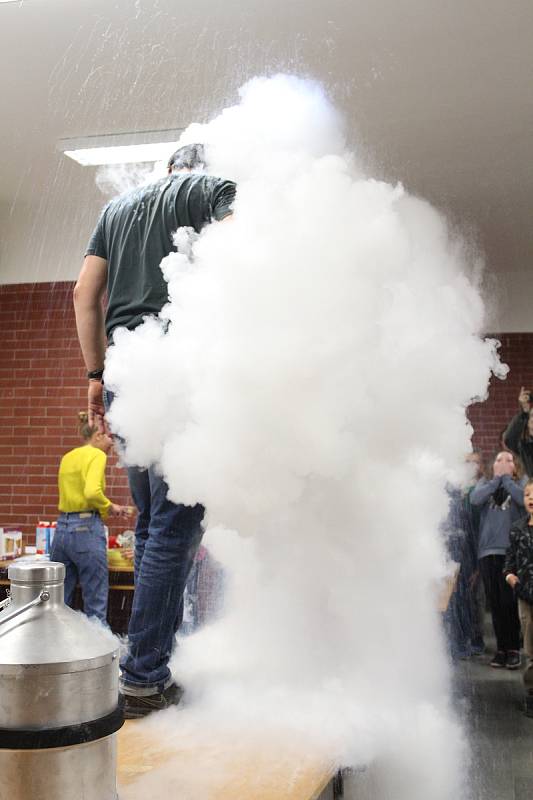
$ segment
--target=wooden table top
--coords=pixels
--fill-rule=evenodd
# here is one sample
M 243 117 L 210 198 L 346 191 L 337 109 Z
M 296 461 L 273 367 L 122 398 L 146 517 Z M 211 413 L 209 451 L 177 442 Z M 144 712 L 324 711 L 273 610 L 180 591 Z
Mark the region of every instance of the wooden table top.
M 230 729 L 214 732 L 205 719 L 180 723 L 181 713 L 173 711 L 155 714 L 145 720 L 127 721 L 118 734 L 118 787 L 121 800 L 144 800 L 148 797 L 157 798 L 178 797 L 182 800 L 316 800 L 333 778 L 336 772 L 332 765 L 324 763 L 324 757 L 282 731 L 274 733 Z

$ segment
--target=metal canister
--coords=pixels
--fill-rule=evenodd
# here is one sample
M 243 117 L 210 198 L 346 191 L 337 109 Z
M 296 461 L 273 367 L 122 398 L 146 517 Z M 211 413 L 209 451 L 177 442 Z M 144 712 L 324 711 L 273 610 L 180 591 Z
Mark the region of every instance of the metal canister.
M 8 575 L 11 582 L 11 603 L 0 612 L 0 800 L 116 800 L 116 732 L 123 722 L 118 700 L 118 644 L 116 638 L 101 625 L 67 607 L 64 602 L 65 565 L 44 560 L 15 563 L 9 567 Z

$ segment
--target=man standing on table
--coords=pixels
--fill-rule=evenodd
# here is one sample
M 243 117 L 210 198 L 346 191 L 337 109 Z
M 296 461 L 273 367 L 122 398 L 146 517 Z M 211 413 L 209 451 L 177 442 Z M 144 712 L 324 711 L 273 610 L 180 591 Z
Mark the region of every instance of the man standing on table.
M 205 174 L 205 157 L 202 145 L 183 146 L 173 154 L 168 163 L 168 175 L 160 180 L 116 198 L 105 207 L 90 241 L 74 292 L 74 303 L 79 341 L 88 373 L 88 395 L 89 423 L 104 428 L 104 398 L 108 409 L 113 396 L 104 389 L 102 381 L 106 346 L 112 346 L 114 330 L 118 327 L 133 329 L 148 315 L 157 315 L 168 300 L 167 286 L 159 266 L 162 259 L 175 249 L 171 236 L 181 227 L 191 227 L 198 232 L 207 224 L 230 217 L 236 189 L 235 183 Z M 120 684 L 126 718 L 137 718 L 179 702 L 182 691 L 172 680 L 168 666 L 177 630 L 182 621 L 184 588 L 202 533 L 203 506 L 175 505 L 167 499 L 167 485 L 154 469 L 141 470 L 134 467 L 128 469 L 129 486 L 138 512 L 135 553 L 135 593 L 128 633 L 129 649 L 121 664 L 122 671 Z M 107 309 L 104 316 L 102 303 L 107 290 Z

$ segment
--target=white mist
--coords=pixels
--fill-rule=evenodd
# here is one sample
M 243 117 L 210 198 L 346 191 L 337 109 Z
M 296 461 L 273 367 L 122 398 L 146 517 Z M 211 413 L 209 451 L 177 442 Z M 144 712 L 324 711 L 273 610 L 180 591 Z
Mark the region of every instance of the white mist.
M 110 416 L 114 430 L 128 440 L 127 458 L 138 465 L 159 464 L 175 501 L 206 504 L 210 529 L 205 541 L 229 573 L 225 617 L 183 644 L 173 666 L 194 701 L 176 715 L 176 729 L 195 725 L 235 742 L 265 730 L 319 752 L 334 764 L 356 766 L 374 762 L 386 765 L 381 800 L 451 800 L 462 796 L 466 745 L 449 703 L 449 674 L 436 606 L 436 585 L 447 570 L 438 528 L 447 510 L 446 481 L 459 478 L 472 433 L 464 412 L 472 398 L 484 398 L 491 372 L 504 376 L 493 341 L 483 341 L 484 308 L 467 254 L 436 211 L 401 188 L 367 178 L 354 155 L 346 152 L 341 120 L 318 85 L 297 78 L 280 76 L 252 81 L 241 90 L 240 102 L 204 126 L 192 125 L 181 142 L 206 141 L 213 172 L 239 182 L 233 220 L 206 228 L 192 246 L 192 262 L 186 253 L 172 254 L 162 264 L 171 299 L 162 316 L 172 322 L 165 336 L 158 321 L 150 320 L 134 332 L 119 331 L 106 363 L 106 383 L 118 394 Z M 139 781 L 139 792 L 159 779 L 159 791 L 172 784 L 165 772 Z

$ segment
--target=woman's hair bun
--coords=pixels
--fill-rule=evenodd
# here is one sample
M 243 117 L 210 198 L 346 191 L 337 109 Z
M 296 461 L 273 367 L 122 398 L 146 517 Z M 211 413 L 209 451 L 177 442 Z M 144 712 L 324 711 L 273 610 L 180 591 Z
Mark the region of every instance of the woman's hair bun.
M 78 411 L 79 425 L 79 432 L 82 437 L 86 442 L 90 440 L 92 436 L 96 433 L 97 429 L 95 426 L 90 426 L 88 422 L 88 411 Z

